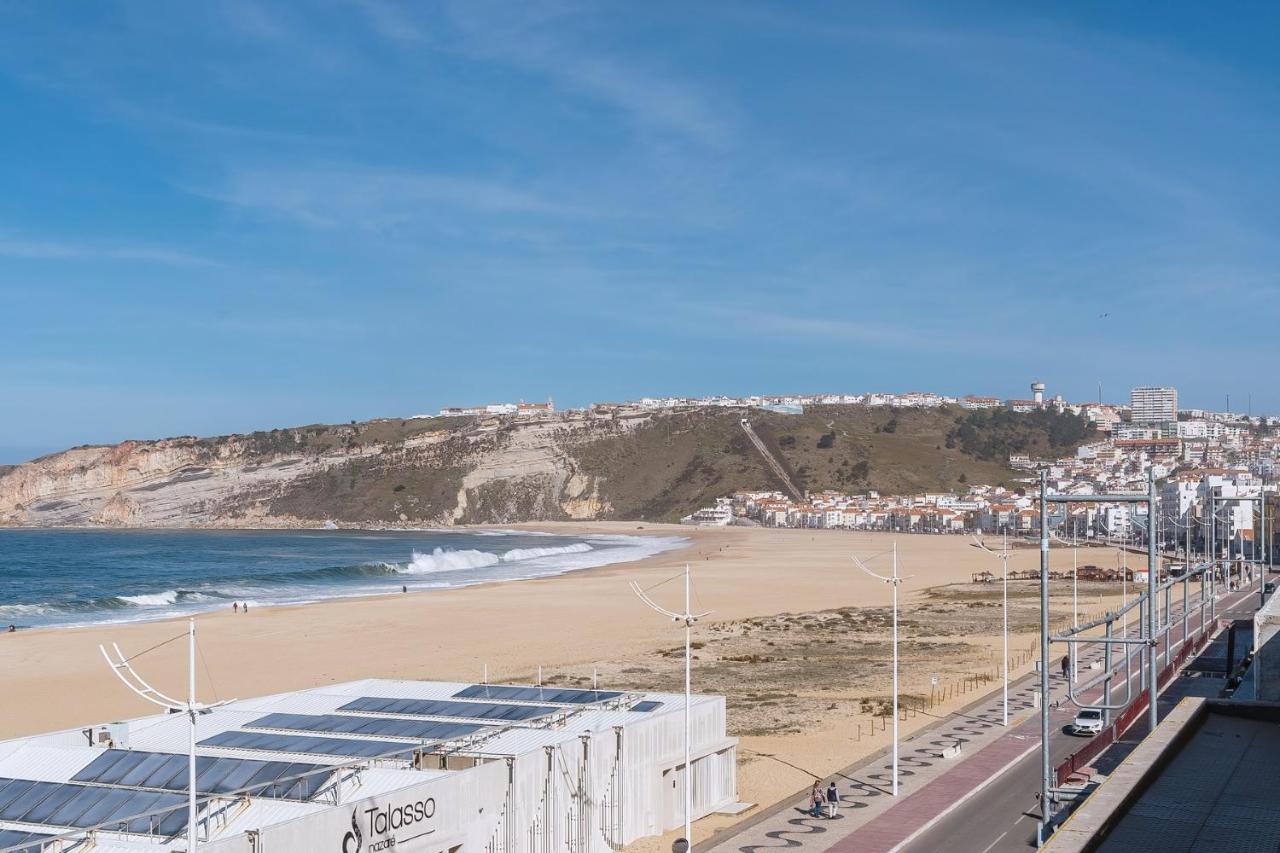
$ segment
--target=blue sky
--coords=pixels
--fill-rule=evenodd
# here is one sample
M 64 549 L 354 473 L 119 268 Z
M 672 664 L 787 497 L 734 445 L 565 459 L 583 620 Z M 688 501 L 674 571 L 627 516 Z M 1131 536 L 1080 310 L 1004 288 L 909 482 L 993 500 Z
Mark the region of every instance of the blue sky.
M 1071 398 L 1123 398 L 1133 384 L 1176 383 L 1186 405 L 1244 408 L 1280 413 L 1276 376 L 1280 243 L 1280 60 L 1272 42 L 1279 15 L 1261 3 L 1220 15 L 1210 3 L 1136 4 L 613 3 L 165 2 L 46 3 L 0 0 L 0 448 L 0 463 L 75 444 L 420 413 L 446 405 L 553 395 L 563 405 L 655 394 L 908 390 L 1023 396 L 1033 377 Z

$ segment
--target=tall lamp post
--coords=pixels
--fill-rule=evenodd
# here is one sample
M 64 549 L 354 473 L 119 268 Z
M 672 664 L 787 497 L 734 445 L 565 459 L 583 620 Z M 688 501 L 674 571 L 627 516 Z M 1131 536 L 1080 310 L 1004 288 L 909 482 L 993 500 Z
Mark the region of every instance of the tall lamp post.
M 1002 588 L 1002 600 L 1003 622 L 1002 630 L 1003 644 L 1003 726 L 1007 728 L 1009 720 L 1009 702 L 1008 698 L 1009 676 L 1008 663 L 1009 659 L 1008 640 L 1008 556 L 1007 527 L 1003 531 L 1003 540 L 1002 551 L 998 553 L 993 551 L 985 545 L 979 535 L 974 536 L 974 546 L 1001 560 L 1003 565 Z
M 689 564 L 685 564 L 684 587 L 685 599 L 683 612 L 677 613 L 660 606 L 633 580 L 630 585 L 633 591 L 641 601 L 655 611 L 670 618 L 675 622 L 684 623 L 685 643 L 684 759 L 684 825 L 686 849 L 691 849 L 693 844 L 691 825 L 693 771 L 691 765 L 691 723 L 690 716 L 691 694 L 691 629 L 694 623 L 712 611 L 692 613 L 690 600 L 691 588 Z
M 892 587 L 892 661 L 893 683 L 892 708 L 893 712 L 892 741 L 892 776 L 891 795 L 897 797 L 899 788 L 899 754 L 898 731 L 899 676 L 898 653 L 898 587 L 905 578 L 899 577 L 896 544 L 895 540 L 891 549 L 892 559 L 892 575 L 884 576 L 871 571 L 856 555 L 851 558 L 859 568 L 871 577 L 886 583 Z
M 196 731 L 198 715 L 211 709 L 225 705 L 234 700 L 225 700 L 211 704 L 197 703 L 196 698 L 196 672 L 195 668 L 196 646 L 195 619 L 190 619 L 187 633 L 189 662 L 188 677 L 188 699 L 184 702 L 170 697 L 153 688 L 138 674 L 116 644 L 112 643 L 113 657 L 102 644 L 99 649 L 113 671 L 127 687 L 144 699 L 172 712 L 185 713 L 189 718 L 188 785 L 188 822 L 187 826 L 188 844 L 187 853 L 194 853 L 198 844 L 197 819 L 196 763 Z
M 1079 628 L 1078 615 L 1078 540 L 1075 536 L 1073 527 L 1073 538 L 1069 544 L 1057 531 L 1050 530 L 1050 535 L 1063 545 L 1068 545 L 1072 548 L 1073 564 L 1072 578 L 1073 582 L 1073 628 Z M 1078 680 L 1078 657 L 1072 649 L 1071 660 L 1071 680 L 1074 684 Z

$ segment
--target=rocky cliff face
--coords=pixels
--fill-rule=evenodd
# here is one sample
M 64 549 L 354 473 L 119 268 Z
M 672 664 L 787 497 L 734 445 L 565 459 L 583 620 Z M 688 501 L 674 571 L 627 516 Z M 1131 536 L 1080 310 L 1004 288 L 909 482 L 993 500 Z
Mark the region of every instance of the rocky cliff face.
M 599 518 L 672 520 L 738 489 L 784 488 L 739 422 L 747 415 L 758 439 L 802 489 L 898 494 L 966 488 L 965 484 L 1000 483 L 1016 475 L 1004 462 L 1010 452 L 1060 457 L 1091 436 L 1085 423 L 1071 415 L 966 412 L 960 409 L 890 410 L 882 407 L 821 406 L 796 415 L 708 407 L 669 412 L 636 412 L 596 417 L 567 413 L 536 419 L 415 419 L 314 426 L 205 439 L 179 438 L 72 449 L 0 472 L 0 525 L 216 526 L 316 526 L 328 520 L 345 524 L 417 526 Z
M 328 520 L 357 524 L 414 524 L 493 523 L 566 518 L 586 519 L 607 516 L 610 508 L 600 497 L 597 479 L 579 470 L 573 448 L 600 438 L 599 424 L 557 418 L 534 422 L 487 422 L 435 420 L 383 421 L 335 427 L 313 427 L 210 439 L 180 438 L 73 449 L 15 467 L 0 476 L 0 524 L 40 526 L 75 525 L 134 526 L 311 526 Z M 605 431 L 624 431 L 644 418 Z

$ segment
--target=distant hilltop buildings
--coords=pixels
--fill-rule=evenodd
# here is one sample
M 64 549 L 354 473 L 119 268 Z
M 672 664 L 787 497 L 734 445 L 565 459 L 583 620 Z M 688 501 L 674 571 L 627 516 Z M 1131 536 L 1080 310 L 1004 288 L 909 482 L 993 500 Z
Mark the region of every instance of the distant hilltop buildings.
M 555 408 L 553 398 L 549 398 L 545 403 L 527 403 L 523 401 L 515 403 L 497 403 L 466 407 L 445 407 L 439 410 L 439 417 L 484 416 L 491 416 L 512 415 L 520 417 L 527 417 L 550 414 L 555 412 Z
M 641 415 L 650 412 L 721 408 L 753 409 L 791 415 L 803 414 L 807 406 L 852 405 L 909 409 L 954 406 L 969 410 L 1006 409 L 1021 413 L 1050 410 L 1081 415 L 1113 440 L 1146 442 L 1160 440 L 1204 441 L 1215 442 L 1237 436 L 1251 424 L 1280 426 L 1280 417 L 1252 419 L 1238 414 L 1200 410 L 1179 410 L 1177 391 L 1174 387 L 1144 386 L 1131 389 L 1129 405 L 1094 402 L 1069 403 L 1060 394 L 1047 398 L 1045 382 L 1030 382 L 1030 399 L 1004 399 L 992 396 L 967 395 L 956 397 L 921 391 L 791 395 L 708 396 L 700 397 L 648 397 L 622 402 L 596 402 L 582 408 L 565 410 L 566 417 L 584 418 Z M 503 402 L 472 406 L 449 406 L 438 410 L 441 417 L 507 417 L 530 418 L 557 413 L 552 398 L 543 403 Z

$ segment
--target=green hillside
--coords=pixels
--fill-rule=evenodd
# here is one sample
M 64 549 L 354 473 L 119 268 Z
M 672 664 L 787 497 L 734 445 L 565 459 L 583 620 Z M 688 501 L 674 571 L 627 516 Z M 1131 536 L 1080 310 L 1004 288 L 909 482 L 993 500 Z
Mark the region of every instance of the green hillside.
M 1009 454 L 1060 456 L 1094 435 L 1083 418 L 1046 411 L 1023 415 L 1006 410 L 968 411 L 954 407 L 900 410 L 857 406 L 816 406 L 797 416 L 752 410 L 748 415 L 755 430 L 790 470 L 798 484 L 806 490 L 878 491 L 885 494 L 964 489 L 968 483 L 1001 484 L 1019 476 L 1006 464 Z M 741 410 L 706 409 L 663 416 L 629 434 L 602 439 L 580 448 L 575 455 L 582 470 L 603 478 L 602 493 L 620 518 L 671 520 L 734 490 L 782 487 L 740 427 Z

